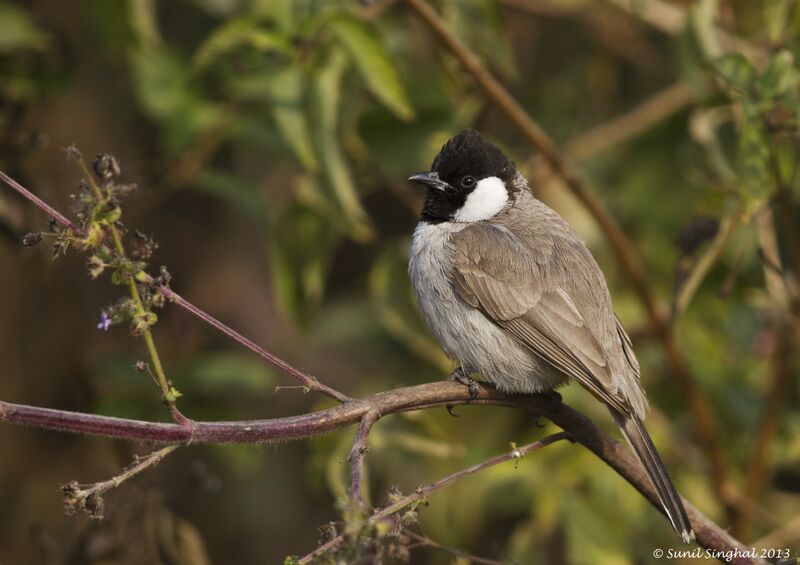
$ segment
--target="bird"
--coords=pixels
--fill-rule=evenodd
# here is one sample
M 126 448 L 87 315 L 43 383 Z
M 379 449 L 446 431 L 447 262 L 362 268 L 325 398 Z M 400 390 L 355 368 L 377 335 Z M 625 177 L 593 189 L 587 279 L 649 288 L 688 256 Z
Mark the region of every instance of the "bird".
M 629 337 L 614 312 L 605 277 L 582 237 L 553 210 L 532 195 L 528 182 L 511 159 L 474 129 L 466 129 L 449 140 L 434 159 L 430 171 L 412 175 L 408 180 L 426 188 L 425 199 L 409 252 L 409 278 L 424 321 L 449 356 L 459 365 L 453 374 L 460 382 L 476 384 L 472 377 L 490 382 L 501 392 L 516 394 L 548 393 L 573 379 L 604 403 L 651 481 L 671 525 L 687 544 L 695 538 L 685 507 L 643 423 L 649 406 L 640 378 L 640 368 Z

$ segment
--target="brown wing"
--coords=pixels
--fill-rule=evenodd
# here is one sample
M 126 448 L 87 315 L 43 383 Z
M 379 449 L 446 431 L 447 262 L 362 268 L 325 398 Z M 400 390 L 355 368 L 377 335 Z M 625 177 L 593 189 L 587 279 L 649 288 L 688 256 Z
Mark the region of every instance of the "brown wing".
M 620 337 L 626 360 L 629 365 L 634 372 L 637 379 L 640 378 L 640 367 L 637 359 L 633 351 L 633 346 L 630 338 L 621 323 L 618 317 L 615 314 L 615 319 L 617 332 Z
M 580 383 L 602 401 L 624 414 L 632 412 L 625 397 L 620 395 L 608 361 L 606 352 L 586 318 L 595 321 L 603 314 L 594 311 L 582 314 L 576 303 L 587 309 L 602 309 L 591 280 L 585 280 L 576 272 L 574 278 L 563 280 L 564 265 L 585 268 L 580 249 L 571 249 L 572 244 L 545 238 L 537 238 L 537 249 L 525 248 L 511 232 L 501 226 L 483 223 L 464 228 L 453 240 L 454 257 L 453 282 L 457 294 L 467 303 L 480 310 L 492 321 L 505 329 L 541 358 Z M 571 296 L 582 292 L 584 296 Z

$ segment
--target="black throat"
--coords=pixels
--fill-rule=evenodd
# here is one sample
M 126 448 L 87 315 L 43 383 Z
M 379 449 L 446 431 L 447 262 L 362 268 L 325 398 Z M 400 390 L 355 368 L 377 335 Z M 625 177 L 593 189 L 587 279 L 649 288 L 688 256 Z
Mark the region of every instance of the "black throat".
M 421 214 L 421 220 L 435 224 L 450 221 L 453 214 L 465 204 L 468 193 L 458 190 L 451 190 L 443 191 L 436 189 L 428 189 Z

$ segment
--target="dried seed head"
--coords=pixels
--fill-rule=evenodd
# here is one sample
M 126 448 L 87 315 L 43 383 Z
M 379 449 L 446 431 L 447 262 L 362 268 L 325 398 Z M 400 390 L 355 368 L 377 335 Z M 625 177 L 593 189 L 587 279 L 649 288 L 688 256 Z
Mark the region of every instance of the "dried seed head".
M 171 281 L 171 275 L 168 270 L 166 266 L 162 265 L 160 268 L 158 279 L 159 284 L 168 287 Z
M 103 181 L 108 181 L 119 176 L 121 171 L 118 160 L 112 155 L 105 153 L 100 153 L 92 163 L 93 170 L 98 178 Z
M 81 159 L 82 155 L 80 151 L 75 144 L 73 144 L 63 149 L 68 159 L 76 160 L 76 161 Z
M 159 245 L 153 238 L 136 229 L 134 232 L 134 237 L 132 241 L 131 256 L 135 259 L 141 261 L 148 261 Z
M 43 238 L 43 234 L 39 232 L 35 233 L 29 233 L 24 236 L 22 240 L 23 245 L 27 247 L 31 247 L 36 245 L 41 242 Z

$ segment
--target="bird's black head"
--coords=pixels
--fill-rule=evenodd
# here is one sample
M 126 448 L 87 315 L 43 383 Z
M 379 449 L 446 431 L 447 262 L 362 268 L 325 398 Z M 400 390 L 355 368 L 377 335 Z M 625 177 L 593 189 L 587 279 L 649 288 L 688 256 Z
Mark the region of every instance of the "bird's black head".
M 475 130 L 467 129 L 448 141 L 432 163 L 431 172 L 414 175 L 409 180 L 427 186 L 428 191 L 421 219 L 431 223 L 454 221 L 459 222 L 475 222 L 489 219 L 502 209 L 513 195 L 513 180 L 516 174 L 516 166 L 500 149 L 487 141 Z

